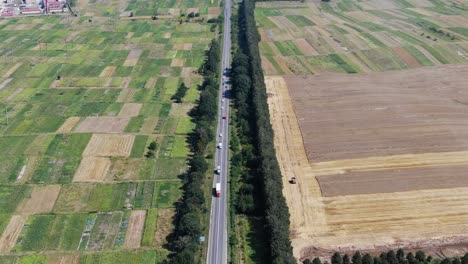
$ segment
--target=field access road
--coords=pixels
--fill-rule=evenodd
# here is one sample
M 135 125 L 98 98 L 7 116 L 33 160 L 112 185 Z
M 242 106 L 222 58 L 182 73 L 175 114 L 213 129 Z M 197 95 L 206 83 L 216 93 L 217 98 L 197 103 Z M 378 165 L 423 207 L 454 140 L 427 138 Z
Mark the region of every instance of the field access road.
M 215 156 L 215 170 L 219 165 L 220 170 L 219 174 L 215 174 L 213 182 L 213 190 L 217 182 L 221 184 L 221 193 L 220 197 L 212 196 L 207 256 L 207 264 L 227 264 L 227 178 L 229 166 L 228 167 L 229 135 L 228 127 L 229 109 L 229 99 L 225 97 L 230 85 L 226 83 L 227 77 L 225 73 L 225 69 L 230 67 L 231 45 L 231 0 L 225 0 L 224 19 L 224 34 L 223 39 L 221 68 L 222 72 L 222 79 L 220 85 L 218 121 L 217 127 L 216 144 L 217 148 Z M 221 142 L 222 148 L 218 147 Z

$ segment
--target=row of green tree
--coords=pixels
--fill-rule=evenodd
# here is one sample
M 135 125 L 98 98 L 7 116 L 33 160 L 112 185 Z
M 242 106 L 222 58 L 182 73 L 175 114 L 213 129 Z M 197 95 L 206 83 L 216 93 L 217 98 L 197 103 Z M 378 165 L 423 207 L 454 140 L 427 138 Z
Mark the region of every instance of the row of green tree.
M 259 39 L 254 16 L 254 0 L 244 0 L 239 6 L 237 35 L 236 39 L 239 47 L 234 56 L 231 73 L 236 112 L 236 127 L 238 131 L 240 148 L 232 157 L 231 164 L 237 171 L 231 170 L 231 179 L 230 184 L 236 184 L 234 190 L 237 198 L 233 201 L 236 209 L 240 213 L 262 215 L 265 219 L 265 226 L 269 248 L 269 259 L 266 263 L 297 263 L 292 254 L 291 242 L 289 236 L 289 210 L 282 192 L 282 177 L 276 157 L 273 141 L 273 132 L 270 122 L 266 90 L 258 46 Z
M 405 255 L 404 249 L 398 249 L 396 253 L 392 250 L 382 253 L 378 256 L 372 256 L 368 253 L 362 255 L 360 251 L 355 252 L 351 258 L 348 254 L 341 255 L 340 253 L 336 252 L 333 254 L 330 260 L 331 264 L 428 264 L 432 263 L 443 264 L 468 264 L 468 253 L 461 258 L 455 257 L 456 258 L 435 259 L 431 256 L 427 256 L 423 251 L 419 250 L 414 255 L 411 251 Z M 303 264 L 322 264 L 321 260 L 317 257 L 311 261 L 307 259 L 303 261 Z M 328 264 L 328 261 L 324 262 Z
M 177 211 L 174 222 L 174 230 L 169 239 L 169 249 L 174 253 L 170 256 L 169 263 L 180 264 L 191 264 L 199 262 L 200 254 L 200 246 L 199 239 L 203 232 L 204 228 L 202 224 L 202 220 L 207 212 L 203 189 L 206 173 L 208 169 L 208 164 L 205 157 L 207 145 L 213 140 L 214 136 L 217 107 L 218 86 L 220 54 L 220 46 L 218 40 L 213 40 L 206 55 L 206 60 L 200 72 L 204 77 L 204 81 L 200 88 L 201 92 L 198 106 L 191 112 L 191 116 L 196 120 L 196 127 L 189 140 L 193 155 L 189 162 L 189 169 L 187 173 L 183 175 L 183 196 L 180 202 L 176 205 Z

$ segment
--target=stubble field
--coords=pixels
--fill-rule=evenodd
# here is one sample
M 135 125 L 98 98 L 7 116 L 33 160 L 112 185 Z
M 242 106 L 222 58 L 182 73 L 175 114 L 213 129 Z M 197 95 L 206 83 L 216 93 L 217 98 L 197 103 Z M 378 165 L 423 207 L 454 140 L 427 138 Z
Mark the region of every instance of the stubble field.
M 468 243 L 466 232 L 468 228 L 468 184 L 466 175 L 468 142 L 466 78 L 468 71 L 466 13 L 460 10 L 467 7 L 456 1 L 419 0 L 395 1 L 336 1 L 325 3 L 317 1 L 295 2 L 259 2 L 255 12 L 261 39 L 260 46 L 273 128 L 275 132 L 275 147 L 283 177 L 283 190 L 291 215 L 291 236 L 295 256 L 301 259 L 317 256 L 329 257 L 335 251 L 349 252 L 361 250 L 373 253 L 401 247 L 409 249 L 423 249 L 435 256 L 453 256 L 465 253 Z M 288 182 L 294 176 L 298 179 L 295 185 Z

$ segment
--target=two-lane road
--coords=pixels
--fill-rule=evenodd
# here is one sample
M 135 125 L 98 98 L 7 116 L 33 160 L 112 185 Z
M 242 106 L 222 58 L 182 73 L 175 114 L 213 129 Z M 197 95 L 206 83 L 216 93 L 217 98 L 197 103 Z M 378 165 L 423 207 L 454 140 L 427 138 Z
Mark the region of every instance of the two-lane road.
M 207 264 L 227 264 L 227 178 L 229 166 L 228 167 L 229 135 L 228 127 L 229 109 L 229 99 L 225 96 L 230 84 L 223 83 L 227 80 L 224 70 L 230 67 L 231 43 L 231 0 L 225 0 L 223 40 L 221 70 L 223 74 L 220 85 L 219 102 L 219 109 L 216 140 L 216 144 L 217 148 L 215 156 L 215 168 L 220 168 L 220 173 L 214 176 L 213 187 L 214 189 L 217 182 L 221 184 L 221 193 L 220 197 L 212 196 L 207 256 Z M 221 142 L 222 148 L 218 147 Z

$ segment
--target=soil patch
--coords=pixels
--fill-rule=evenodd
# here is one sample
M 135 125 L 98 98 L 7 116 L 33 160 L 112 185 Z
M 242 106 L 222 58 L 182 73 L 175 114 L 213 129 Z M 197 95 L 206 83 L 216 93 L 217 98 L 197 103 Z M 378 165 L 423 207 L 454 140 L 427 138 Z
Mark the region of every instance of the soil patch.
M 53 208 L 59 194 L 62 185 L 48 185 L 46 186 L 34 186 L 31 193 L 29 198 L 25 198 L 18 208 L 17 211 L 24 215 L 47 213 L 51 212 Z
M 381 193 L 399 192 L 426 189 L 439 189 L 459 187 L 468 187 L 468 177 L 465 175 L 468 168 L 468 165 L 450 166 L 400 169 L 377 171 L 366 171 L 354 172 L 336 175 L 317 176 L 323 196 L 332 196 Z
M 184 65 L 185 60 L 183 59 L 177 58 L 173 58 L 175 59 L 172 59 L 171 63 L 171 67 L 183 67 Z
M 175 215 L 175 211 L 172 209 L 158 209 L 157 230 L 156 228 L 155 239 L 155 247 L 159 247 L 167 243 L 167 236 L 172 232 L 173 226 L 172 224 L 174 215 Z
M 79 124 L 75 130 L 77 132 L 91 132 L 112 133 L 122 133 L 130 120 L 130 117 L 86 117 L 83 121 L 79 123 Z
M 131 50 L 127 57 L 127 58 L 124 63 L 123 66 L 135 66 L 138 62 L 140 56 L 142 52 L 142 50 L 138 49 L 135 49 Z
M 111 77 L 115 71 L 117 67 L 115 66 L 108 66 L 105 68 L 104 69 L 99 76 L 100 77 Z
M 127 102 L 131 101 L 136 91 L 135 89 L 123 89 L 119 95 L 116 101 L 119 102 Z
M 468 126 L 463 126 L 468 117 L 468 90 L 464 89 L 464 76 L 468 76 L 468 65 L 450 65 L 393 72 L 349 75 L 345 74 L 326 74 L 307 77 L 290 76 L 285 78 L 291 94 L 308 155 L 309 161 L 320 161 L 378 156 L 427 153 L 432 152 L 462 151 L 468 149 Z
M 120 117 L 131 117 L 138 116 L 139 113 L 142 107 L 142 104 L 138 103 L 127 103 L 125 104 L 124 104 L 121 110 L 118 115 Z
M 139 248 L 144 226 L 146 214 L 146 210 L 133 210 L 131 213 L 130 219 L 129 221 L 127 230 L 124 244 L 126 248 Z
M 409 67 L 412 68 L 420 67 L 421 65 L 417 59 L 413 57 L 410 53 L 403 48 L 399 46 L 398 47 L 394 47 L 393 50 L 398 56 L 402 58 Z

